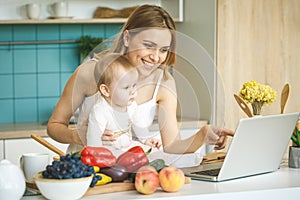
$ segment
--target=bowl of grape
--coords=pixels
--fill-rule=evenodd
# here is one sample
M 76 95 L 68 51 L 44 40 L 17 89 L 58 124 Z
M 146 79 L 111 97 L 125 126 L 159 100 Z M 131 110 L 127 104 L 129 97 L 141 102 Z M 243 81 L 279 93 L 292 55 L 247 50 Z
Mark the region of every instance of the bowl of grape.
M 80 199 L 86 192 L 89 188 L 94 186 L 97 181 L 97 177 L 95 174 L 94 168 L 83 163 L 81 161 L 79 153 L 74 153 L 72 154 L 67 154 L 64 156 L 60 156 L 59 160 L 53 160 L 51 164 L 47 166 L 45 170 L 38 173 L 34 176 L 34 180 L 39 190 L 44 197 L 48 199 L 61 199 L 65 200 L 72 199 Z

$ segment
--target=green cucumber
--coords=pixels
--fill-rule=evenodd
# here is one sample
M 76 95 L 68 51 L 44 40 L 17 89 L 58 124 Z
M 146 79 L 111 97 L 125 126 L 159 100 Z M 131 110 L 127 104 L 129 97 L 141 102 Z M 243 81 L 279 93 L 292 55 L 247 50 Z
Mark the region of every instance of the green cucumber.
M 158 173 L 162 168 L 164 168 L 166 166 L 165 163 L 166 162 L 162 159 L 156 159 L 152 161 L 147 164 L 146 165 L 154 167 Z M 129 174 L 129 180 L 134 183 L 135 181 L 136 172 L 137 170 Z
M 162 168 L 164 168 L 166 166 L 165 163 L 166 162 L 162 159 L 156 159 L 152 161 L 147 164 L 148 165 L 154 167 L 158 173 Z

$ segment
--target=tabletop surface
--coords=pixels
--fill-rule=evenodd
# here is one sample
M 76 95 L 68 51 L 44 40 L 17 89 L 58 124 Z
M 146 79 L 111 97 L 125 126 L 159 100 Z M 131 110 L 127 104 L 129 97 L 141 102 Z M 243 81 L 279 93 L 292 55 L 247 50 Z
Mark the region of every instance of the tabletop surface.
M 101 200 L 110 199 L 176 199 L 214 199 L 222 196 L 222 199 L 226 197 L 229 199 L 245 199 L 246 196 L 250 199 L 265 199 L 266 197 L 272 199 L 281 199 L 286 197 L 287 194 L 289 197 L 300 195 L 300 169 L 289 168 L 284 166 L 275 172 L 227 181 L 217 183 L 211 182 L 192 180 L 191 184 L 185 184 L 178 192 L 172 193 L 168 193 L 164 192 L 160 189 L 151 195 L 141 195 L 135 190 L 124 192 L 113 193 L 85 196 L 81 199 L 97 199 L 101 198 Z M 45 199 L 40 195 L 38 196 L 33 196 L 23 197 L 22 200 L 33 199 Z

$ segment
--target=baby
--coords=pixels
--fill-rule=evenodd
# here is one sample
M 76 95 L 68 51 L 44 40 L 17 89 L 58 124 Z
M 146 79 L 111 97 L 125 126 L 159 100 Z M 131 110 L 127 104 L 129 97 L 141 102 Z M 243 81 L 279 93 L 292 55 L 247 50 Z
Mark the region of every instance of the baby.
M 105 129 L 112 131 L 116 140 L 112 144 L 113 147 L 117 149 L 123 149 L 129 147 L 132 141 L 131 124 L 131 119 L 137 105 L 135 101 L 137 87 L 138 73 L 135 67 L 123 56 L 119 54 L 107 54 L 99 61 L 98 61 L 95 67 L 95 80 L 98 81 L 97 86 L 101 95 L 92 109 L 90 113 L 87 134 L 87 146 L 103 146 L 101 137 Z M 161 142 L 153 138 L 150 138 L 145 141 L 145 145 L 153 146 L 153 143 L 159 143 Z

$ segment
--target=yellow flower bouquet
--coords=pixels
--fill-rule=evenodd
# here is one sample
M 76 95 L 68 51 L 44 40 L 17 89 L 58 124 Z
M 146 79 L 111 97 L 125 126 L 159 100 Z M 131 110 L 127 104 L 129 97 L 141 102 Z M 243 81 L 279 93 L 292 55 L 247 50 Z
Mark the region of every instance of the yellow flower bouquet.
M 260 115 L 261 109 L 263 106 L 267 106 L 274 102 L 276 99 L 277 94 L 275 90 L 270 87 L 271 86 L 261 84 L 253 80 L 250 81 L 245 83 L 244 83 L 242 88 L 239 93 L 239 95 L 246 103 L 250 103 L 252 107 L 254 116 L 255 115 Z

